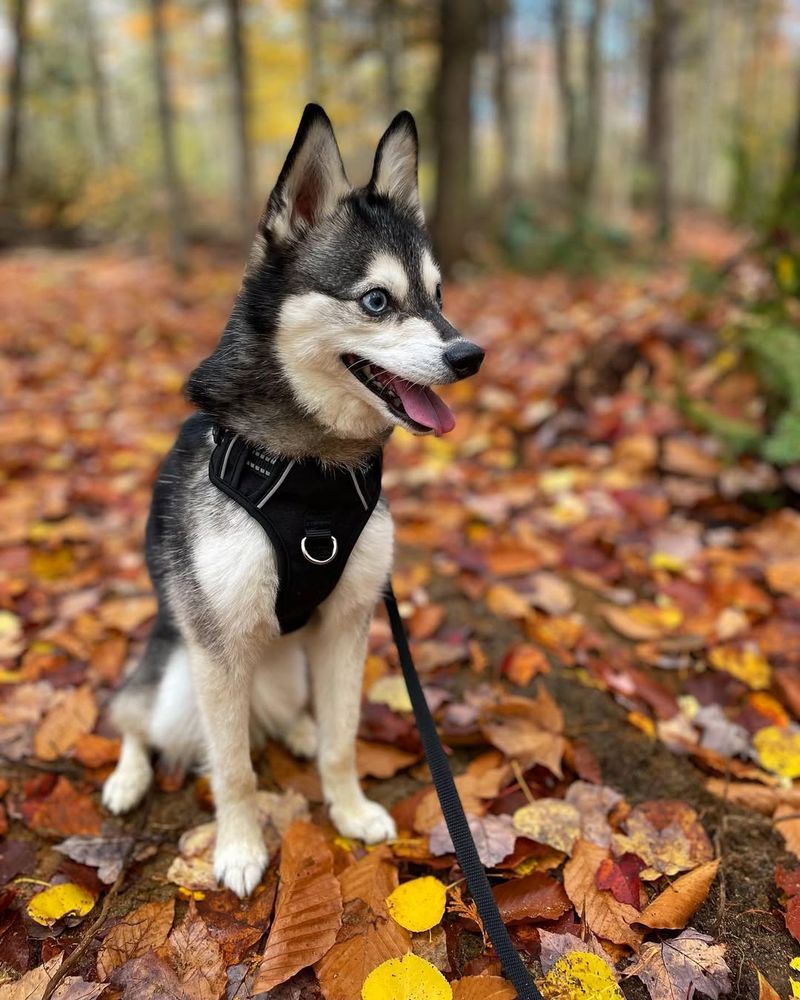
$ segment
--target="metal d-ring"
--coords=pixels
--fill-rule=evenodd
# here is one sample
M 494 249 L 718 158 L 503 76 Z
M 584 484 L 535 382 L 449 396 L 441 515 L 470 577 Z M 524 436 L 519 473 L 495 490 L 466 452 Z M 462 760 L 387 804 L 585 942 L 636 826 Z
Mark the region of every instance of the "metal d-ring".
M 338 550 L 338 545 L 337 538 L 331 534 L 330 539 L 332 543 L 332 550 L 330 556 L 324 559 L 317 559 L 308 552 L 306 545 L 309 536 L 304 536 L 301 542 L 301 551 L 307 561 L 317 565 L 324 565 L 330 563 L 336 557 Z

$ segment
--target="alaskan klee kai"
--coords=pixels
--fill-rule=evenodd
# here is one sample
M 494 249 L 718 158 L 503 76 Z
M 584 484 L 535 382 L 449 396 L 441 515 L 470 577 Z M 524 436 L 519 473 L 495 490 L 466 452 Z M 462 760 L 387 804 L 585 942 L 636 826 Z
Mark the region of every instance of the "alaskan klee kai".
M 418 136 L 410 113 L 399 113 L 379 142 L 368 186 L 354 189 L 348 182 L 330 121 L 322 109 L 310 104 L 260 222 L 233 312 L 216 349 L 191 375 L 186 392 L 200 412 L 186 421 L 158 476 L 147 531 L 147 562 L 159 600 L 158 615 L 141 662 L 114 698 L 111 717 L 123 736 L 119 763 L 103 789 L 103 803 L 116 814 L 138 804 L 151 782 L 150 747 L 174 761 L 209 767 L 217 817 L 215 872 L 218 881 L 244 897 L 256 887 L 269 860 L 254 807 L 256 782 L 251 760 L 251 735 L 270 734 L 299 756 L 317 756 L 323 791 L 333 822 L 343 835 L 373 843 L 396 834 L 391 816 L 362 793 L 355 769 L 355 744 L 369 620 L 392 567 L 394 527 L 383 499 L 372 506 L 332 589 L 301 627 L 282 629 L 277 612 L 280 566 L 272 540 L 256 519 L 210 480 L 209 461 L 222 433 L 251 449 L 251 469 L 270 462 L 353 477 L 378 455 L 395 425 L 422 434 L 450 431 L 454 416 L 430 386 L 454 382 L 478 371 L 484 352 L 463 338 L 442 316 L 441 280 L 426 230 L 417 187 Z

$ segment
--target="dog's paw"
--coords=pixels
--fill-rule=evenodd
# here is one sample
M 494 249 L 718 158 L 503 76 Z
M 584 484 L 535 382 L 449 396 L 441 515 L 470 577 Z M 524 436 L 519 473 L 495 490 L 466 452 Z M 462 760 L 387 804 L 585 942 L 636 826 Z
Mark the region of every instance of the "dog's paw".
M 147 791 L 152 779 L 152 768 L 147 760 L 142 760 L 135 763 L 121 764 L 113 771 L 104 784 L 102 792 L 102 803 L 112 813 L 117 815 L 130 811 L 139 803 Z
M 232 891 L 241 898 L 249 896 L 259 883 L 269 861 L 269 855 L 260 833 L 257 838 L 218 841 L 214 855 L 214 871 L 217 881 Z
M 330 809 L 330 816 L 337 829 L 343 836 L 364 841 L 368 845 L 396 837 L 396 829 L 395 822 L 387 811 L 377 803 L 365 799 L 354 809 L 343 809 L 333 805 Z
M 284 743 L 294 756 L 303 759 L 309 759 L 315 756 L 317 749 L 317 730 L 316 723 L 310 715 L 303 712 L 286 731 L 283 738 Z

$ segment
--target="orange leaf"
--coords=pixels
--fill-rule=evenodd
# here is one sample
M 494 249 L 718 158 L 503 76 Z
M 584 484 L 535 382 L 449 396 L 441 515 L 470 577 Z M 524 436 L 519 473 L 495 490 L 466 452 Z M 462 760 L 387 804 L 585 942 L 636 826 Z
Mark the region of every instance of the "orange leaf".
M 705 900 L 719 868 L 719 860 L 713 860 L 705 863 L 677 879 L 669 885 L 654 899 L 636 919 L 636 923 L 652 928 L 665 929 L 683 929 L 697 910 Z
M 564 887 L 579 916 L 585 920 L 589 928 L 596 936 L 604 938 L 616 944 L 624 944 L 637 949 L 643 936 L 629 925 L 641 916 L 634 907 L 617 901 L 610 891 L 597 889 L 595 876 L 600 863 L 610 856 L 607 849 L 580 839 L 575 846 L 572 857 L 564 867 Z

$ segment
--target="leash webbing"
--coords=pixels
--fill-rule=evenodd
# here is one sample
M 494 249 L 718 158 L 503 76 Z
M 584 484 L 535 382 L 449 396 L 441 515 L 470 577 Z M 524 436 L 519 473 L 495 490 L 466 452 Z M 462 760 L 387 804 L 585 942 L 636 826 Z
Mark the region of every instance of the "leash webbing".
M 515 949 L 503 922 L 472 836 L 453 778 L 448 761 L 439 739 L 433 719 L 414 665 L 396 598 L 390 583 L 384 594 L 385 604 L 420 736 L 447 827 L 454 845 L 455 853 L 480 916 L 507 978 L 515 988 L 519 1000 L 543 1000 L 542 996 Z

